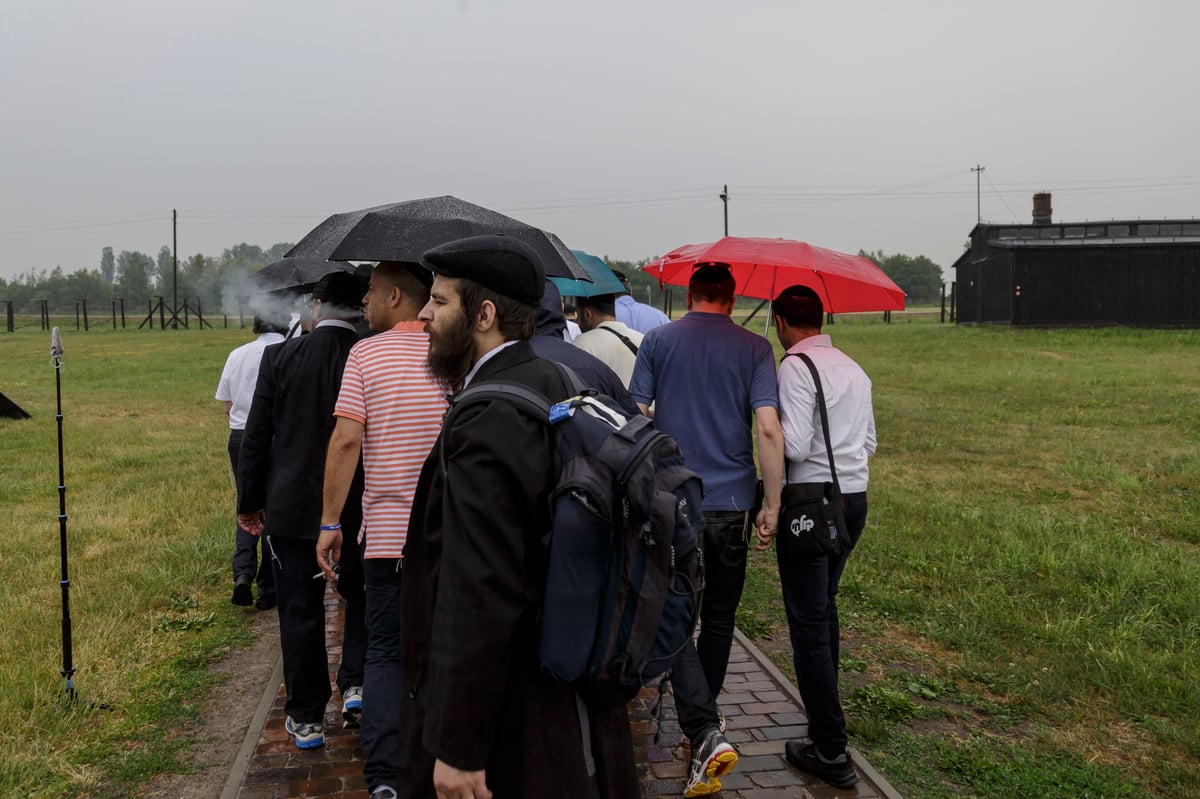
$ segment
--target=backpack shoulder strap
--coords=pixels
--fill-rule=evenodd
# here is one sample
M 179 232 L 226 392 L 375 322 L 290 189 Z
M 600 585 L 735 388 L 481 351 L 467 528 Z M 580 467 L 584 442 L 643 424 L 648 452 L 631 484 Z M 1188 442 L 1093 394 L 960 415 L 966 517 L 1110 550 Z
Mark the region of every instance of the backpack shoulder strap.
M 612 328 L 601 325 L 596 329 L 604 330 L 615 336 L 636 356 L 638 352 L 638 346 L 628 337 Z
M 440 465 L 444 472 L 446 467 L 445 435 L 451 430 L 453 421 L 462 409 L 476 403 L 497 400 L 507 402 L 536 420 L 550 425 L 550 402 L 544 395 L 521 384 L 500 381 L 484 383 L 469 387 L 450 398 L 449 406 L 443 421 L 443 445 L 440 450 Z

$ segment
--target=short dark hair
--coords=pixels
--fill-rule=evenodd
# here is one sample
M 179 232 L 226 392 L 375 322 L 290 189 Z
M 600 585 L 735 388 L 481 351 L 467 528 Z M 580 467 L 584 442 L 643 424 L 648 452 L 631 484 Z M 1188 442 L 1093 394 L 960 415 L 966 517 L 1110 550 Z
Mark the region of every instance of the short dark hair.
M 470 321 L 476 319 L 484 301 L 491 301 L 496 308 L 498 329 L 506 341 L 531 339 L 534 333 L 536 318 L 536 308 L 520 300 L 501 294 L 467 278 L 459 278 L 459 295 L 464 314 Z
M 727 302 L 733 299 L 736 285 L 728 264 L 715 262 L 698 264 L 694 270 L 688 284 L 688 290 L 692 297 L 707 302 Z
M 259 312 L 254 315 L 252 330 L 254 334 L 259 335 L 266 333 L 275 333 L 286 334 L 288 330 L 288 326 L 278 319 L 263 313 Z
M 604 315 L 615 316 L 615 303 L 616 295 L 610 294 L 603 294 L 585 297 L 581 296 L 576 298 L 576 304 L 579 311 L 590 308 L 595 312 Z
M 773 315 L 783 319 L 790 327 L 821 330 L 824 318 L 824 312 L 822 300 L 815 290 L 805 285 L 794 285 L 785 289 L 772 301 L 771 310 Z
M 613 269 L 612 271 L 624 288 L 623 295 L 631 295 L 631 285 L 627 276 L 621 271 Z
M 420 307 L 428 302 L 433 275 L 430 271 L 417 262 L 383 261 L 376 266 L 372 274 L 378 275 L 387 281 L 388 285 L 399 289 L 407 296 L 412 298 Z

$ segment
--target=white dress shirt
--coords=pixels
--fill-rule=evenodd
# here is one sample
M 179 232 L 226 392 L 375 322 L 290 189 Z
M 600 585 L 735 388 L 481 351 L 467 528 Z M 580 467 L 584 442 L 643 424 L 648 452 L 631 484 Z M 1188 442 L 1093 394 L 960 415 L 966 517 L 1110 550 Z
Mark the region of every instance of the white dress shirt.
M 820 376 L 828 414 L 831 441 L 840 488 L 843 493 L 866 492 L 868 483 L 868 460 L 876 451 L 876 434 L 871 393 L 871 381 L 858 364 L 832 345 L 829 335 L 817 335 L 802 340 L 789 349 L 789 354 L 802 352 L 811 358 Z M 790 483 L 827 482 L 831 480 L 813 379 L 807 365 L 798 357 L 786 357 L 781 362 L 778 374 L 780 416 L 784 432 L 786 465 L 785 482 Z

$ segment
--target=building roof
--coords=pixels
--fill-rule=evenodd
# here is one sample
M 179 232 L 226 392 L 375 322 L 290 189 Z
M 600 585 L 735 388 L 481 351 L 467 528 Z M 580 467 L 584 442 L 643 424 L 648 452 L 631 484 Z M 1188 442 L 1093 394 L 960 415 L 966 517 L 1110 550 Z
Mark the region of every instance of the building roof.
M 1088 221 L 1041 224 L 1011 224 L 979 223 L 971 231 L 971 239 L 977 242 L 981 236 L 988 247 L 1000 249 L 1069 248 L 1088 248 L 1188 246 L 1200 246 L 1200 219 L 1190 219 Z M 969 249 L 955 261 L 951 269 L 973 261 Z

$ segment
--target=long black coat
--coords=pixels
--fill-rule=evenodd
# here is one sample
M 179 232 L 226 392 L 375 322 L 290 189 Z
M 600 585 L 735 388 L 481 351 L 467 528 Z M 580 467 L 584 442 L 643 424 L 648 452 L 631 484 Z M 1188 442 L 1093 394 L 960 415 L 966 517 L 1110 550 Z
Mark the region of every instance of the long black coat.
M 350 348 L 359 340 L 355 331 L 336 325 L 321 325 L 306 335 L 271 346 L 264 351 L 252 405 L 248 415 L 239 458 L 239 485 L 238 512 L 247 513 L 266 509 L 265 534 L 284 537 L 318 538 L 326 452 L 335 422 L 333 412 Z M 357 529 L 361 512 L 362 473 L 360 465 L 350 492 L 342 521 L 344 530 Z
M 463 770 L 484 770 L 495 799 L 629 799 L 639 794 L 625 707 L 587 713 L 597 779 L 587 778 L 581 722 L 574 691 L 539 674 L 536 657 L 537 617 L 541 605 L 550 491 L 557 477 L 552 432 L 508 403 L 495 400 L 466 406 L 439 438 L 423 468 L 417 488 L 405 552 L 401 623 L 405 694 L 401 715 L 400 796 L 406 799 L 428 799 L 434 795 L 431 779 L 435 757 Z M 554 399 L 569 395 L 556 366 L 536 357 L 526 341 L 499 352 L 480 368 L 471 385 L 499 379 L 524 384 Z M 446 448 L 446 473 L 440 467 L 441 449 Z

